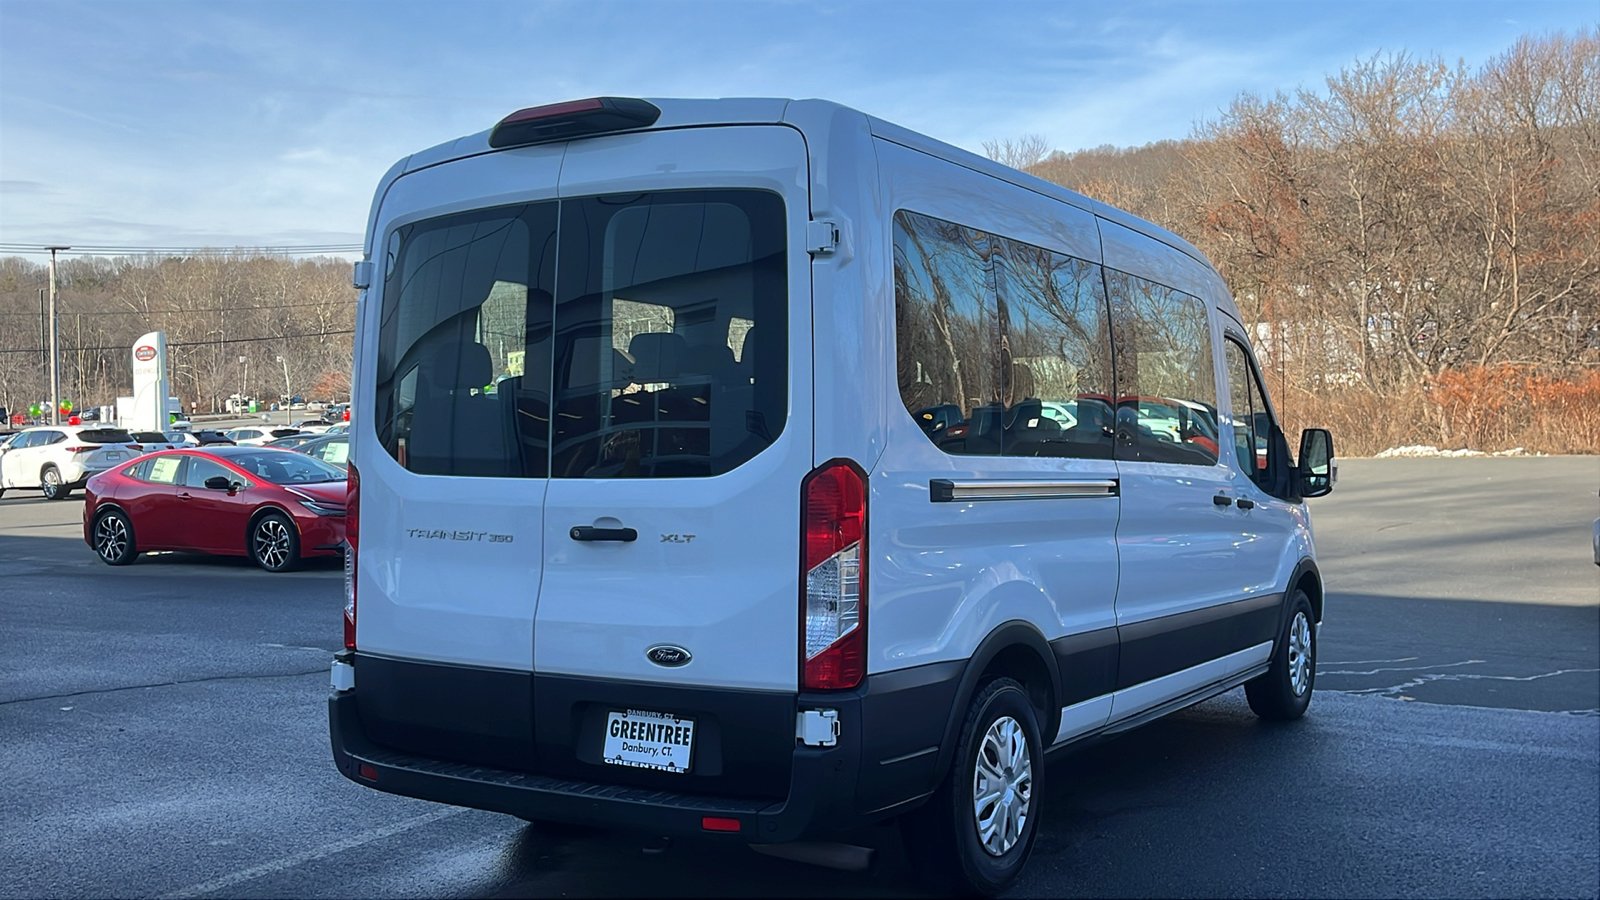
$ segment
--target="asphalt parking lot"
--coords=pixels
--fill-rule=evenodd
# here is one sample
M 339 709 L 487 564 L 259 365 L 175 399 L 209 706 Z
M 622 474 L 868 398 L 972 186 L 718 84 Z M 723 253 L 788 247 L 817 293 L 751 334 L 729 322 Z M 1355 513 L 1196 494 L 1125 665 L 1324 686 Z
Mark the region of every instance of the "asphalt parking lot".
M 1036 855 L 1013 896 L 1571 897 L 1600 895 L 1600 569 L 1591 563 L 1590 524 L 1599 513 L 1600 458 L 1343 460 L 1339 489 L 1312 505 L 1328 596 L 1315 701 L 1305 721 L 1276 728 L 1256 722 L 1238 691 L 1053 763 L 1041 777 L 1044 809 Z M 0 897 L 350 897 L 909 895 L 906 865 L 892 828 L 854 836 L 878 852 L 872 870 L 846 873 L 756 854 L 740 846 L 683 843 L 663 848 L 643 835 L 539 831 L 508 817 L 383 795 L 344 781 L 329 761 L 325 719 L 328 658 L 340 641 L 338 562 L 273 576 L 238 560 L 159 554 L 124 570 L 102 566 L 81 540 L 81 503 L 10 492 L 0 500 L 0 758 L 8 790 L 0 811 Z

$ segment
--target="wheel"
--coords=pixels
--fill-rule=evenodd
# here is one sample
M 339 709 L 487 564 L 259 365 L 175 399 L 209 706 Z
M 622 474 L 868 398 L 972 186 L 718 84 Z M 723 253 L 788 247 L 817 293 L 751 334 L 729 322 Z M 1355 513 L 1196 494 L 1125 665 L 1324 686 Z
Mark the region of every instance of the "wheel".
M 1022 870 L 1034 845 L 1041 798 L 1039 787 L 1043 760 L 1041 739 L 1035 714 L 1024 688 L 1012 678 L 999 678 L 985 684 L 973 699 L 959 734 L 959 740 L 949 773 L 926 805 L 901 818 L 902 839 L 914 870 L 929 888 L 943 894 L 994 896 L 1006 888 Z
M 290 571 L 298 567 L 300 560 L 299 537 L 293 522 L 282 513 L 270 512 L 257 519 L 250 532 L 249 547 L 250 555 L 260 567 L 270 572 Z
M 1308 707 L 1314 687 L 1316 654 L 1316 631 L 1313 612 L 1309 599 L 1303 591 L 1296 589 L 1291 596 L 1289 614 L 1276 643 L 1276 648 L 1268 672 L 1246 683 L 1246 694 L 1250 709 L 1265 720 L 1286 721 L 1300 718 Z
M 139 554 L 136 548 L 131 523 L 125 514 L 117 510 L 109 510 L 99 515 L 95 520 L 93 531 L 94 547 L 97 554 L 106 564 L 114 566 L 128 565 L 135 561 Z
M 51 500 L 64 500 L 70 495 L 71 491 L 63 482 L 59 469 L 53 465 L 48 465 L 41 471 L 41 488 L 44 498 Z

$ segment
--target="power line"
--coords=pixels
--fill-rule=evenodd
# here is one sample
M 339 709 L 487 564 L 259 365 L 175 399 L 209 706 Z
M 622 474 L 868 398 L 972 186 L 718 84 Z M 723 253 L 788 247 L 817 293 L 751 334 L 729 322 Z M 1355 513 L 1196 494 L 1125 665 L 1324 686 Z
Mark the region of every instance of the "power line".
M 257 311 L 321 307 L 328 307 L 341 301 L 255 306 L 161 309 L 147 311 L 137 310 L 88 310 L 76 311 L 64 310 L 59 313 L 63 316 L 79 315 L 92 316 L 129 315 L 155 317 L 165 315 L 185 315 L 193 313 L 245 313 Z M 39 314 L 35 312 L 0 312 L 0 316 L 37 318 Z M 356 299 L 352 296 L 348 302 L 353 305 Z
M 253 253 L 280 255 L 350 253 L 362 252 L 364 244 L 323 244 L 260 246 L 238 245 L 231 248 L 213 247 L 143 246 L 119 245 L 74 245 L 71 252 L 75 256 L 120 256 L 153 254 L 195 256 Z M 0 242 L 0 252 L 29 255 L 48 255 L 48 249 L 38 244 Z
M 178 348 L 215 345 L 280 341 L 302 338 L 335 336 L 355 333 L 353 329 L 343 330 L 257 337 L 178 342 L 168 342 L 168 349 Z M 132 351 L 131 343 L 122 345 L 93 347 L 60 347 L 60 353 L 79 352 Z M 25 353 L 37 355 L 40 351 L 36 348 L 30 349 L 12 349 L 0 350 L 0 354 L 14 354 Z

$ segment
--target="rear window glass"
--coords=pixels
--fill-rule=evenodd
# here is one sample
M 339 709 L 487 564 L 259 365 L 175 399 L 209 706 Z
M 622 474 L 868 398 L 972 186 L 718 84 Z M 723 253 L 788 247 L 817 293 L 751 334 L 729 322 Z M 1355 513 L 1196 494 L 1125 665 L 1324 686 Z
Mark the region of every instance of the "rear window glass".
M 88 443 L 99 444 L 122 443 L 134 443 L 134 438 L 129 432 L 119 429 L 91 429 L 78 432 L 76 439 Z M 157 435 L 149 440 L 162 441 L 161 436 Z
M 478 211 L 402 226 L 388 240 L 379 343 L 376 427 L 381 443 L 404 468 L 424 474 L 514 477 L 687 477 L 722 474 L 752 458 L 775 439 L 786 421 L 788 314 L 785 210 L 780 196 L 750 189 L 604 196 Z

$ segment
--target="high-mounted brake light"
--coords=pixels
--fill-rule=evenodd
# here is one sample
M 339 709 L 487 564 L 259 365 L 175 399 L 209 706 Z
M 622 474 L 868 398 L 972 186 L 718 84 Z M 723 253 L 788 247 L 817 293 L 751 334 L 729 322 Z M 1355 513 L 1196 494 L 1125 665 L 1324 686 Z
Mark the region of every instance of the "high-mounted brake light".
M 358 468 L 352 462 L 347 469 L 347 497 L 344 522 L 346 527 L 344 565 L 346 602 L 343 615 L 345 648 L 353 650 L 356 646 L 356 577 L 357 551 L 360 515 L 360 478 Z
M 803 635 L 802 688 L 806 690 L 837 690 L 857 687 L 865 675 L 867 642 L 866 513 L 865 474 L 849 460 L 834 460 L 813 471 L 802 484 L 802 559 L 800 613 Z
M 491 131 L 488 144 L 495 149 L 615 132 L 646 127 L 656 122 L 660 115 L 660 109 L 647 101 L 631 98 L 601 97 L 522 109 L 505 117 Z

